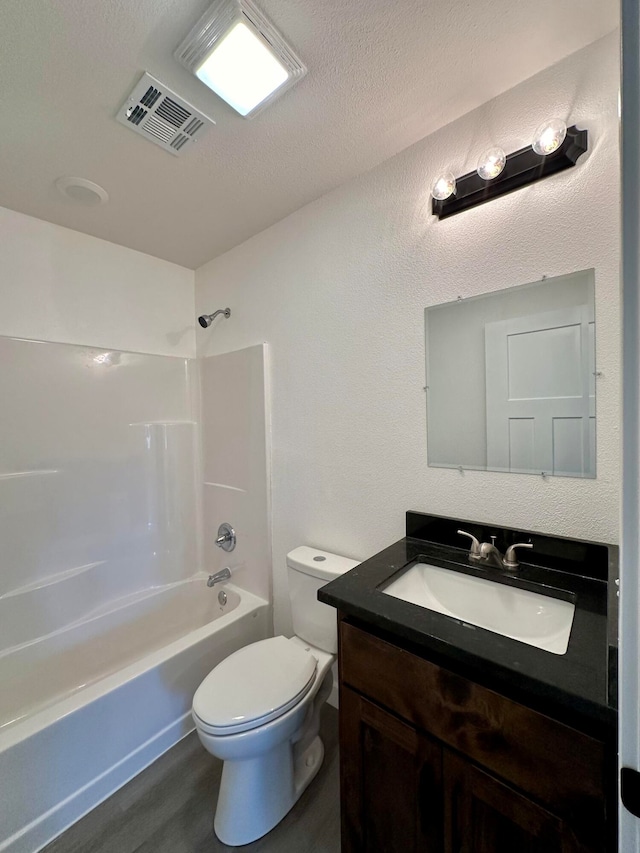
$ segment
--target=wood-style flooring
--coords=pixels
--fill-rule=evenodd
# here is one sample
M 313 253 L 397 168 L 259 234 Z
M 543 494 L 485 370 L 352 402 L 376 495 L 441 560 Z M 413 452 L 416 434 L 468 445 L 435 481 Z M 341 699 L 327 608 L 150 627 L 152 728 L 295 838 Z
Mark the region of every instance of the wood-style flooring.
M 213 815 L 223 763 L 206 752 L 193 732 L 116 793 L 47 846 L 42 853 L 216 853 L 235 850 L 252 853 L 338 853 L 340 849 L 338 739 L 337 711 L 329 706 L 324 706 L 321 733 L 325 748 L 325 760 L 319 773 L 291 811 L 279 825 L 262 839 L 240 848 L 229 847 L 218 841 L 213 832 Z

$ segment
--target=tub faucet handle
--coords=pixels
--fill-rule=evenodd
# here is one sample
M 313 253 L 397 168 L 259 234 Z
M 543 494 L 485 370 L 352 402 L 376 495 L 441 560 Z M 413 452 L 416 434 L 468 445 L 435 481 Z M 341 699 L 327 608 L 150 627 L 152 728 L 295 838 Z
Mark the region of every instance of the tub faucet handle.
M 459 529 L 457 533 L 470 539 L 471 543 L 469 554 L 469 559 L 477 560 L 481 558 L 481 547 L 479 542 L 477 538 L 471 534 L 465 531 Z
M 233 551 L 236 545 L 236 532 L 230 524 L 225 522 L 219 526 L 216 541 L 215 539 L 215 544 L 227 552 Z

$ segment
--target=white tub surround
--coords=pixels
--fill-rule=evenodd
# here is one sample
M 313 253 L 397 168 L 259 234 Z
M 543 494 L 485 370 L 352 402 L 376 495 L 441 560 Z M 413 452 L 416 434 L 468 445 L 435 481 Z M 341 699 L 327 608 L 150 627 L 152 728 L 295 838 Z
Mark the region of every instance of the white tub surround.
M 233 569 L 235 583 L 263 598 L 271 598 L 270 487 L 270 421 L 267 390 L 268 348 L 265 343 L 243 349 L 199 360 L 202 408 L 201 429 L 202 434 L 203 530 L 204 565 L 212 572 L 229 565 Z M 237 533 L 237 547 L 229 554 L 214 546 L 215 534 L 220 522 L 229 521 Z M 219 335 L 220 327 L 205 330 L 210 335 Z M 229 323 L 236 321 L 233 314 Z
M 195 363 L 187 359 L 0 337 L 0 361 L 11 368 L 0 372 L 0 398 L 3 402 L 0 454 L 0 654 L 88 618 L 117 600 L 188 578 L 197 569 L 195 464 L 198 435 L 191 390 L 195 382 Z
M 0 852 L 34 853 L 193 728 L 189 713 L 194 690 L 212 667 L 234 650 L 270 634 L 271 618 L 267 601 L 227 583 L 227 604 L 218 603 L 219 588 L 208 588 L 198 560 L 198 492 L 195 485 L 198 455 L 198 387 L 195 363 L 188 359 L 0 337 L 0 361 L 12 369 L 0 371 L 0 398 L 3 402 L 0 462 Z

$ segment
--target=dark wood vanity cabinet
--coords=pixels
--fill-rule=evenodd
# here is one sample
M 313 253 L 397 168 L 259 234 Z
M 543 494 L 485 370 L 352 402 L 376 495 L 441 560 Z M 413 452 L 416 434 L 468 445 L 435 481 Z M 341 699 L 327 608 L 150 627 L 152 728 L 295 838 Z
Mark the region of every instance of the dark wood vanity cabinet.
M 445 749 L 443 753 L 445 788 L 445 850 L 472 853 L 564 853 L 577 850 L 594 848 L 579 846 L 568 823 L 554 815 L 527 796 L 495 778 L 461 757 Z
M 364 853 L 391 851 L 442 853 L 442 749 L 440 744 L 348 688 L 343 687 L 340 694 L 341 758 L 342 850 Z
M 340 627 L 340 716 L 342 853 L 588 853 L 615 850 L 606 840 L 605 799 L 605 745 L 597 740 L 433 664 L 342 620 Z

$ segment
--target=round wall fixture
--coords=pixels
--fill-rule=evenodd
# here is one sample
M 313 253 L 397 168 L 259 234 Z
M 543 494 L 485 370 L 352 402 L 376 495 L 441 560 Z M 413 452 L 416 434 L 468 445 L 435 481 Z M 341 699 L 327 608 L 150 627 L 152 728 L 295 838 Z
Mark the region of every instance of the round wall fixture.
M 87 179 L 79 177 L 69 177 L 65 176 L 58 178 L 55 182 L 55 186 L 62 195 L 69 200 L 88 206 L 96 206 L 105 204 L 109 201 L 109 196 L 106 190 L 97 184 Z

